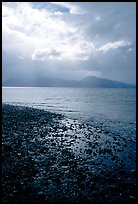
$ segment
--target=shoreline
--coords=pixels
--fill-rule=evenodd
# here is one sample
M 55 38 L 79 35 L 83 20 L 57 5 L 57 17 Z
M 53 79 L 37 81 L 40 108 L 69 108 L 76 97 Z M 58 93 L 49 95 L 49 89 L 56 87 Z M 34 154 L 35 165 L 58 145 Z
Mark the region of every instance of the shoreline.
M 92 127 L 85 123 L 81 123 L 75 119 L 70 119 L 56 113 L 22 106 L 18 106 L 3 104 L 2 107 L 2 156 L 3 162 L 2 167 L 3 203 L 11 202 L 20 203 L 60 202 L 106 202 L 136 202 L 136 170 L 134 158 L 135 158 L 135 144 L 132 142 L 129 143 L 123 139 L 118 137 L 111 137 L 109 133 L 104 132 L 97 128 Z

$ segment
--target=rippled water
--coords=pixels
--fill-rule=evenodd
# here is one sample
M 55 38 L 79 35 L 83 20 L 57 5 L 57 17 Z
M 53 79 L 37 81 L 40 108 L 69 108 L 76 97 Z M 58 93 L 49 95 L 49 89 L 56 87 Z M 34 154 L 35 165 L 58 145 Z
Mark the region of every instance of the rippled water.
M 136 89 L 131 88 L 131 89 L 101 88 L 63 88 L 47 87 L 19 88 L 11 88 L 7 87 L 2 89 L 2 101 L 3 103 L 33 107 L 48 110 L 55 112 L 62 113 L 68 117 L 77 119 L 82 120 L 100 128 L 108 129 L 114 134 L 135 140 L 136 128 Z

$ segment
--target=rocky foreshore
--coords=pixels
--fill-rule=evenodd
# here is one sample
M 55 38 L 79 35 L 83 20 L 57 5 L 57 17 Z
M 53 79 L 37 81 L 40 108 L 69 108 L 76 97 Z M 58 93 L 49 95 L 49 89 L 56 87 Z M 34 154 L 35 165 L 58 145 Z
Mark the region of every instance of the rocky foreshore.
M 62 115 L 41 110 L 30 108 L 3 104 L 2 109 L 2 195 L 2 200 L 3 204 L 10 203 L 37 203 L 60 202 L 88 202 L 97 203 L 120 202 L 131 203 L 136 202 L 136 146 L 135 142 L 118 136 L 97 127 L 93 127 L 88 124 L 80 122 L 75 119 L 71 119 L 67 118 Z

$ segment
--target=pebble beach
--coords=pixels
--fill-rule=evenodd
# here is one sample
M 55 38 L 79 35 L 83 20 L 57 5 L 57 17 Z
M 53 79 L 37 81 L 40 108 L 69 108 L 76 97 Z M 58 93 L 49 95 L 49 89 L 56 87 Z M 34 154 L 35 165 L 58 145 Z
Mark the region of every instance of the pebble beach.
M 79 202 L 102 203 L 120 202 L 127 203 L 136 203 L 136 142 L 130 139 L 121 137 L 121 135 L 111 135 L 108 131 L 97 127 L 93 127 L 89 124 L 81 122 L 76 119 L 70 119 L 61 114 L 54 113 L 42 110 L 32 108 L 3 104 L 2 107 L 2 203 L 37 203 L 60 202 Z

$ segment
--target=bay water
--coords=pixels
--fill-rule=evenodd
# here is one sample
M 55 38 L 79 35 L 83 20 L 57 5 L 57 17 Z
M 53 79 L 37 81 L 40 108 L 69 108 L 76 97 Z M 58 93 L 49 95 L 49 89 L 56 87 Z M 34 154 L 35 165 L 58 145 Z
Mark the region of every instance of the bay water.
M 130 140 L 136 141 L 136 88 L 74 88 L 69 88 L 47 87 L 2 87 L 2 102 L 6 104 L 17 105 L 37 108 L 42 109 L 49 111 L 63 114 L 67 117 L 77 119 L 86 123 L 86 122 L 90 124 L 95 127 L 101 128 L 121 137 L 124 137 Z

